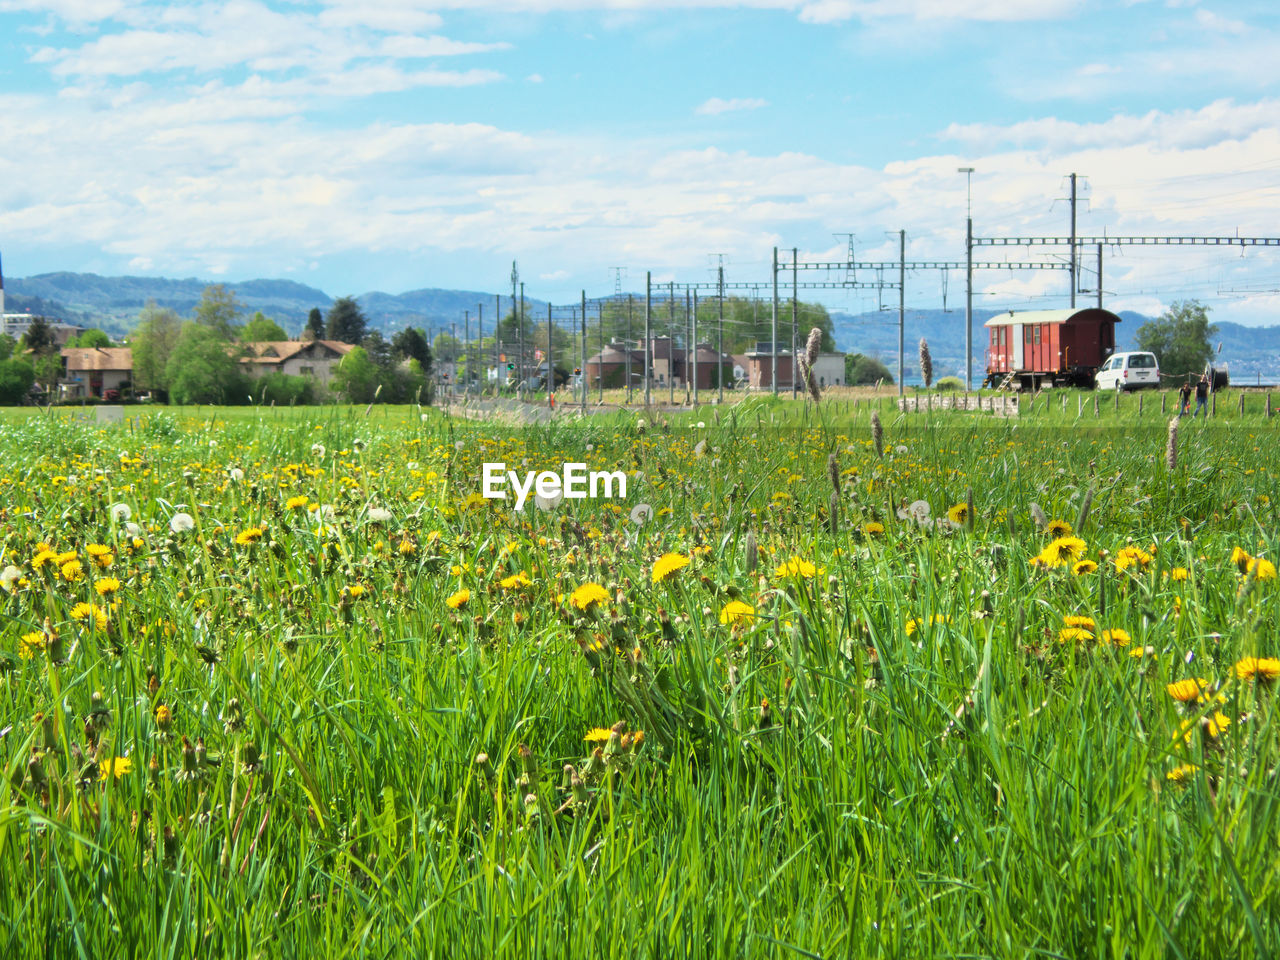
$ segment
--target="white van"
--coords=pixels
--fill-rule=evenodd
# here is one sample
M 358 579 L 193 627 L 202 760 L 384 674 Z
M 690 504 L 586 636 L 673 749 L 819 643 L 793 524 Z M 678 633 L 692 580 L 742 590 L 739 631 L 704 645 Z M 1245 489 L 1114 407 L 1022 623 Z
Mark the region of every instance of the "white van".
M 1127 352 L 1113 354 L 1099 369 L 1095 377 L 1096 389 L 1113 389 L 1117 391 L 1134 390 L 1145 387 L 1158 388 L 1160 381 L 1158 362 L 1154 354 L 1147 352 Z

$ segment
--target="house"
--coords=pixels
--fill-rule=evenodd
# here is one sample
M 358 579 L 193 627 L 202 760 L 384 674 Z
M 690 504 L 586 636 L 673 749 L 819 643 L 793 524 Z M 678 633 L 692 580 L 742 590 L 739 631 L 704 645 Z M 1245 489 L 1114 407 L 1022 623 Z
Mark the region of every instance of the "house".
M 335 367 L 354 347 L 350 344 L 331 340 L 289 341 L 255 341 L 242 344 L 246 354 L 239 360 L 248 376 L 254 379 L 273 373 L 281 373 L 292 376 L 305 376 L 313 379 L 321 386 L 327 389 Z
M 789 344 L 778 343 L 776 352 L 772 343 L 766 341 L 756 343 L 755 349 L 745 355 L 748 382 L 751 389 L 771 389 L 773 385 L 773 364 L 776 357 L 777 367 L 777 385 L 780 390 L 792 390 L 792 357 Z M 843 385 L 845 381 L 845 354 L 840 352 L 820 353 L 813 369 L 820 388 Z
M 716 385 L 717 351 L 711 346 L 704 343 L 697 344 L 696 353 L 685 347 L 676 347 L 670 337 L 656 337 L 651 340 L 650 374 L 654 383 L 666 386 L 671 382 L 682 387 L 693 377 L 695 364 L 698 389 L 713 389 Z M 625 387 L 628 356 L 633 383 L 643 383 L 645 364 L 645 341 L 640 340 L 634 348 L 623 342 L 613 342 L 586 360 L 586 374 L 588 383 L 595 389 L 603 376 L 605 387 Z M 733 359 L 727 354 L 718 356 L 724 372 L 726 385 L 733 383 L 731 374 Z
M 103 398 L 108 391 L 117 390 L 130 384 L 132 379 L 132 350 L 128 348 L 65 348 L 61 350 L 64 373 L 59 382 L 58 390 L 60 399 L 91 397 Z

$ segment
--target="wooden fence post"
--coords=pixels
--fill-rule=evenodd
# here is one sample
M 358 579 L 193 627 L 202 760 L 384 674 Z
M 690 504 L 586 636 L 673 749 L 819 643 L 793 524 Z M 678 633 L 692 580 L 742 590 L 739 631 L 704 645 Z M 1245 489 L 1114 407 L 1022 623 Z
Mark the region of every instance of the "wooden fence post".
M 1165 391 L 1161 393 L 1161 411 L 1162 417 L 1166 412 L 1166 405 L 1168 393 Z

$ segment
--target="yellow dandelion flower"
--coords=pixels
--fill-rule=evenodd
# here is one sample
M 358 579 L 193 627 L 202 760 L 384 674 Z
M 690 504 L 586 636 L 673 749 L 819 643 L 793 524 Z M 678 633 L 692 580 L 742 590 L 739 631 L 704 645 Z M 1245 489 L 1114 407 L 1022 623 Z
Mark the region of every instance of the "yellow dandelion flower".
M 1212 738 L 1218 738 L 1232 723 L 1231 719 L 1220 711 L 1215 711 L 1213 715 L 1203 718 L 1202 724 Z
M 96 565 L 100 568 L 105 569 L 111 566 L 114 558 L 111 548 L 101 544 L 91 544 L 86 546 L 86 551 Z
M 33 659 L 36 654 L 45 650 L 47 645 L 47 636 L 41 632 L 31 632 L 21 636 L 18 650 L 19 656 L 23 659 Z
M 1235 664 L 1234 669 L 1237 677 L 1243 681 L 1253 680 L 1270 683 L 1280 678 L 1280 659 L 1272 658 L 1245 657 Z
M 1066 521 L 1059 519 L 1053 519 L 1046 524 L 1044 530 L 1048 535 L 1055 539 L 1065 538 L 1071 536 L 1073 532 L 1072 527 Z
M 368 589 L 365 585 L 357 583 L 346 587 L 347 594 L 352 600 L 357 600 L 367 595 Z
M 469 601 L 471 595 L 469 589 L 463 588 L 447 598 L 446 603 L 450 608 L 455 610 L 459 609 Z
M 1091 631 L 1081 628 L 1068 627 L 1060 630 L 1058 634 L 1058 642 L 1080 642 L 1094 640 L 1094 635 Z
M 1070 615 L 1064 617 L 1063 621 L 1065 626 L 1083 628 L 1087 630 L 1094 630 L 1096 626 L 1094 619 L 1092 617 L 1080 615 Z
M 94 604 L 81 602 L 76 604 L 70 611 L 70 618 L 74 621 L 82 623 L 92 622 L 90 626 L 99 630 L 105 629 L 107 625 L 107 618 L 105 612 Z
M 1276 579 L 1277 573 L 1275 565 L 1270 561 L 1264 558 L 1257 557 L 1251 559 L 1248 564 L 1246 569 L 1246 573 L 1252 572 L 1256 580 L 1261 581 L 1267 581 Z
M 667 580 L 690 563 L 690 557 L 684 554 L 668 552 L 664 554 L 653 564 L 652 573 L 652 582 L 656 584 Z
M 1166 685 L 1166 690 L 1169 696 L 1176 701 L 1183 702 L 1191 702 L 1200 698 L 1202 694 L 1211 685 L 1206 678 L 1196 678 L 1179 680 Z
M 102 782 L 112 777 L 119 779 L 132 771 L 132 760 L 127 757 L 114 757 L 99 764 L 99 778 Z
M 1242 574 L 1246 572 L 1249 564 L 1253 559 L 1251 555 L 1240 547 L 1237 546 L 1233 548 L 1230 558 L 1230 562 L 1236 566 Z
M 883 525 L 878 522 L 872 521 L 862 525 L 861 529 L 863 534 L 869 536 L 873 536 L 883 534 L 885 529 Z
M 967 522 L 968 516 L 968 506 L 964 503 L 959 503 L 950 507 L 947 511 L 947 516 L 951 523 L 957 525 L 961 525 Z
M 417 545 L 412 540 L 406 539 L 402 539 L 398 544 L 397 549 L 399 554 L 403 556 L 413 556 L 417 551 Z
M 31 564 L 33 569 L 37 571 L 41 570 L 45 565 L 55 562 L 58 554 L 50 548 L 46 547 L 37 552 L 32 559 Z
M 1089 559 L 1083 559 L 1076 562 L 1072 565 L 1072 573 L 1077 576 L 1082 576 L 1090 574 L 1094 572 L 1098 569 L 1097 563 Z
M 286 509 L 293 511 L 299 511 L 307 508 L 310 501 L 308 496 L 304 495 L 297 495 L 287 499 L 285 505 Z
M 504 589 L 509 590 L 517 590 L 531 585 L 531 580 L 525 571 L 521 571 L 499 581 L 499 586 Z
M 719 619 L 721 624 L 729 625 L 741 623 L 749 623 L 754 619 L 755 611 L 751 604 L 738 600 L 734 600 L 725 605 L 720 612 Z
M 1131 636 L 1127 631 L 1121 628 L 1112 628 L 1103 630 L 1101 635 L 1102 641 L 1118 646 L 1128 646 L 1131 642 Z
M 1196 765 L 1188 764 L 1184 764 L 1176 767 L 1169 771 L 1166 775 L 1166 779 L 1174 784 L 1183 785 L 1187 784 L 1199 769 Z
M 105 597 L 115 593 L 121 588 L 121 581 L 113 577 L 108 577 L 97 580 L 94 584 L 95 591 L 101 596 Z
M 1189 572 L 1188 568 L 1180 567 L 1176 567 L 1168 571 L 1168 575 L 1171 580 L 1175 582 L 1181 582 L 1189 579 Z
M 607 603 L 609 599 L 608 593 L 603 586 L 595 583 L 587 583 L 574 590 L 570 597 L 570 604 L 580 611 L 585 612 L 594 605 Z
M 778 578 L 790 577 L 799 577 L 805 579 L 810 579 L 821 573 L 825 573 L 825 568 L 818 568 L 812 563 L 794 555 L 790 559 L 779 566 L 775 569 L 774 576 Z
M 260 540 L 263 534 L 263 530 L 258 527 L 251 527 L 243 530 L 235 536 L 235 544 L 242 546 L 250 545 Z
M 1118 551 L 1114 559 L 1115 569 L 1119 572 L 1124 572 L 1134 567 L 1141 569 L 1148 567 L 1152 559 L 1152 555 L 1142 548 L 1134 546 L 1129 546 Z
M 1080 538 L 1072 536 L 1065 536 L 1054 540 L 1042 549 L 1033 562 L 1037 565 L 1041 565 L 1051 568 L 1058 568 L 1072 564 L 1081 558 L 1087 546 L 1086 542 Z
M 606 728 L 596 727 L 590 729 L 584 737 L 584 742 L 607 742 L 613 734 L 611 728 Z

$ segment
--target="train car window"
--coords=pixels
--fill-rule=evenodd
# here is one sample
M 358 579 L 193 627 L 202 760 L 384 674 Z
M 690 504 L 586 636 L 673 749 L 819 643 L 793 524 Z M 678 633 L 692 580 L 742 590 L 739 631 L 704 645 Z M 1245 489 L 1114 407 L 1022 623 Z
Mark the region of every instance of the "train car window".
M 1040 326 L 1038 325 L 1034 327 L 1034 344 L 1039 345 L 1041 341 L 1041 333 Z

